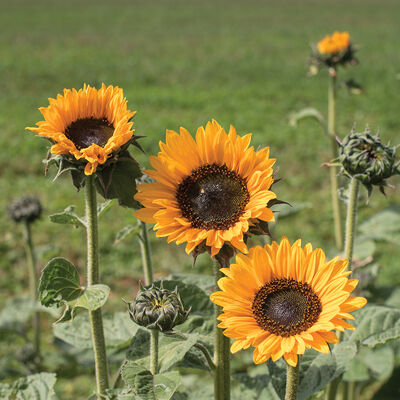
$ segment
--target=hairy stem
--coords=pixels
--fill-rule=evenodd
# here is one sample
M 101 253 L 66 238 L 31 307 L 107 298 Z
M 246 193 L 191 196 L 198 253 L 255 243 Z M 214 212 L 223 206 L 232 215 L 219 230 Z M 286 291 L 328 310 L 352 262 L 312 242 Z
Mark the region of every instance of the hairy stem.
M 145 222 L 140 222 L 141 228 L 141 235 L 139 238 L 142 260 L 143 270 L 145 281 L 145 286 L 150 285 L 153 281 L 153 276 L 151 256 L 151 252 L 150 243 L 148 237 L 147 226 Z
M 207 348 L 203 345 L 199 343 L 195 343 L 194 346 L 195 347 L 199 349 L 202 352 L 206 359 L 208 364 L 211 371 L 214 371 L 215 369 L 215 365 L 209 352 Z
M 288 364 L 287 365 L 286 389 L 285 396 L 285 400 L 296 400 L 297 396 L 299 379 L 299 360 L 298 360 L 297 364 L 294 368 Z
M 158 372 L 158 347 L 159 331 L 155 329 L 151 329 L 150 332 L 150 372 L 155 376 Z
M 335 239 L 336 247 L 340 252 L 343 248 L 343 241 L 342 226 L 340 205 L 338 193 L 338 171 L 337 167 L 330 167 L 331 196 L 335 230 Z M 331 158 L 336 159 L 338 155 L 337 151 L 336 134 L 336 70 L 335 73 L 330 74 L 329 78 L 328 97 L 328 131 L 330 136 L 331 146 Z
M 349 190 L 349 196 L 347 208 L 346 226 L 345 239 L 345 258 L 348 259 L 348 269 L 351 269 L 356 228 L 357 204 L 358 198 L 359 186 L 359 182 L 354 176 L 351 180 Z M 333 400 L 335 399 L 342 376 L 341 375 L 336 378 L 328 385 L 325 398 L 327 400 Z M 341 331 L 338 334 L 338 340 L 341 341 L 342 335 Z M 347 390 L 346 386 L 343 390 Z
M 222 308 L 214 303 L 215 322 L 214 355 L 214 363 L 215 367 L 214 372 L 214 400 L 230 400 L 230 341 L 223 333 L 222 329 L 217 326 L 219 322 L 217 319 L 221 312 Z M 214 261 L 215 285 L 215 289 L 218 290 L 217 282 L 223 275 L 221 271 L 219 263 Z
M 24 221 L 24 236 L 26 251 L 28 267 L 29 267 L 29 282 L 30 294 L 32 301 L 33 305 L 36 305 L 38 293 L 38 275 L 36 265 L 36 258 L 32 238 L 31 225 L 28 221 Z M 40 355 L 40 313 L 35 310 L 33 318 L 33 342 L 34 352 L 37 357 L 41 356 Z
M 92 175 L 87 177 L 85 188 L 86 211 L 87 231 L 87 284 L 89 288 L 92 285 L 100 283 L 99 266 L 98 222 L 97 211 L 97 202 L 95 184 L 95 177 Z M 105 395 L 105 392 L 109 387 L 108 369 L 102 315 L 102 310 L 100 308 L 94 311 L 89 311 L 92 338 L 95 362 L 95 367 L 97 391 L 97 395 L 99 399 Z

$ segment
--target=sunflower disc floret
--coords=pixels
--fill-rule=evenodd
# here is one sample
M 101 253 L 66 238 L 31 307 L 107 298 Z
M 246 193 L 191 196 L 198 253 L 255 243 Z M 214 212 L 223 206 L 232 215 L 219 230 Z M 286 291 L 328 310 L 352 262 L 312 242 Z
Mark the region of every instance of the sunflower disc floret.
M 188 316 L 191 310 L 185 310 L 183 303 L 176 287 L 174 291 L 164 289 L 161 284 L 160 288 L 153 284 L 147 288 L 141 287 L 134 301 L 129 304 L 129 313 L 132 320 L 139 325 L 151 329 L 156 329 L 163 332 L 172 331 L 175 326 L 184 323 Z
M 56 99 L 49 99 L 50 106 L 39 109 L 45 120 L 37 123 L 37 127 L 29 127 L 28 129 L 50 140 L 53 144 L 50 151 L 55 155 L 63 156 L 66 161 L 84 169 L 84 174 L 89 175 L 95 173 L 99 165 L 103 165 L 120 151 L 123 146 L 130 142 L 133 135 L 132 122 L 131 120 L 135 113 L 128 110 L 126 100 L 123 96 L 122 88 L 104 85 L 98 90 L 85 84 L 81 90 L 65 89 L 63 95 L 58 95 Z
M 292 246 L 284 236 L 280 244 L 274 242 L 264 247 L 257 246 L 249 250 L 248 255 L 240 254 L 236 256 L 236 263 L 220 270 L 227 276 L 218 280 L 218 286 L 222 290 L 211 294 L 211 300 L 222 308 L 219 327 L 224 329 L 224 335 L 235 340 L 231 347 L 233 353 L 251 346 L 255 347 L 253 358 L 256 365 L 265 362 L 270 358 L 275 361 L 282 357 L 292 366 L 297 366 L 298 355 L 304 354 L 306 349 L 312 348 L 324 353 L 329 353 L 329 343 L 336 343 L 338 339 L 333 331 L 355 328 L 344 320 L 355 318 L 349 313 L 366 305 L 366 298 L 349 296 L 359 282 L 354 279 L 348 279 L 347 260 L 341 260 L 337 257 L 327 262 L 324 253 L 321 249 L 313 250 L 311 244 L 301 247 L 301 240 L 296 241 Z
M 155 223 L 154 229 L 159 237 L 167 237 L 169 242 L 176 241 L 177 244 L 187 242 L 186 250 L 188 254 L 197 248 L 207 248 L 213 256 L 217 255 L 225 244 L 247 253 L 246 237 L 252 229 L 256 230 L 261 222 L 274 222 L 274 215 L 269 207 L 277 197 L 270 189 L 273 182 L 272 169 L 275 160 L 269 158 L 269 147 L 256 151 L 250 145 L 251 134 L 240 137 L 232 125 L 228 133 L 214 120 L 197 130 L 195 140 L 186 129 L 181 128 L 179 134 L 173 131 L 167 131 L 165 143 L 160 142 L 160 151 L 157 156 L 150 157 L 150 162 L 154 170 L 148 170 L 144 172 L 157 182 L 138 185 L 138 192 L 134 198 L 145 206 L 134 214 L 146 223 Z
M 363 133 L 357 133 L 354 129 L 340 144 L 339 160 L 342 165 L 342 172 L 350 177 L 354 177 L 362 182 L 370 193 L 373 186 L 378 186 L 382 190 L 387 185 L 386 180 L 392 176 L 399 173 L 399 164 L 395 158 L 396 146 L 392 147 L 382 144 L 379 135 L 373 136 L 368 128 Z

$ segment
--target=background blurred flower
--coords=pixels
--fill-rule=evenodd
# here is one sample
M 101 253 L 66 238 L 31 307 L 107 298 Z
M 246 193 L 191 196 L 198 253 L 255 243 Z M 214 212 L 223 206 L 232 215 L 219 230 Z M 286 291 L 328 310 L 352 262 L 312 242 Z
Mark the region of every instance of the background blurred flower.
M 38 198 L 31 196 L 23 196 L 12 201 L 9 206 L 8 209 L 9 216 L 16 222 L 20 222 L 25 221 L 29 223 L 33 222 L 41 216 L 42 210 L 42 206 Z

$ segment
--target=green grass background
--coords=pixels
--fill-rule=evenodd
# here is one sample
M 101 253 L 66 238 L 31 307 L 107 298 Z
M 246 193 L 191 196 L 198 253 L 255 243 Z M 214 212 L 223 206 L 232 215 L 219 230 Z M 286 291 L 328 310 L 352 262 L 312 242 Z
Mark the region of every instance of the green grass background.
M 135 120 L 136 134 L 147 136 L 140 142 L 148 154 L 133 153 L 144 166 L 148 166 L 148 155 L 158 153 L 158 141 L 164 140 L 166 128 L 176 130 L 183 126 L 193 133 L 213 117 L 228 129 L 232 123 L 241 134 L 253 132 L 253 145 L 271 146 L 271 156 L 276 157 L 282 181 L 274 188 L 280 198 L 292 203 L 310 202 L 312 207 L 276 225 L 276 238 L 284 234 L 292 240 L 299 237 L 331 252 L 333 240 L 328 171 L 319 166 L 330 158 L 328 141 L 318 125 L 311 121 L 302 122 L 296 130 L 288 125 L 288 113 L 306 107 L 315 107 L 326 114 L 327 71 L 312 78 L 307 77 L 307 61 L 311 44 L 334 30 L 349 30 L 354 44 L 359 45 L 359 65 L 339 70 L 339 80 L 354 78 L 366 89 L 360 96 L 352 95 L 343 88 L 338 93 L 338 136 L 346 136 L 355 121 L 360 131 L 367 123 L 375 132 L 378 128 L 384 141 L 399 142 L 400 122 L 399 106 L 400 78 L 399 25 L 400 2 L 396 0 L 348 0 L 198 1 L 159 0 L 155 1 L 43 1 L 16 0 L 11 2 L 1 1 L 0 36 L 0 305 L 6 298 L 26 292 L 27 278 L 20 230 L 7 217 L 5 209 L 10 200 L 24 194 L 35 194 L 41 199 L 46 213 L 34 230 L 41 266 L 53 255 L 67 256 L 84 274 L 85 252 L 82 231 L 71 227 L 51 224 L 47 216 L 75 203 L 83 213 L 83 193 L 77 193 L 66 176 L 52 183 L 53 170 L 46 178 L 43 173 L 48 142 L 23 129 L 42 119 L 37 107 L 48 105 L 48 97 L 54 97 L 65 88 L 80 88 L 84 82 L 99 87 L 103 83 L 122 86 L 130 107 L 138 111 Z M 132 237 L 117 245 L 112 245 L 116 234 L 124 225 L 136 223 L 131 211 L 114 205 L 100 220 L 101 262 L 103 281 L 113 288 L 109 307 L 123 310 L 121 297 L 130 298 L 134 295 L 141 272 L 138 242 Z M 164 239 L 155 240 L 152 233 L 155 275 L 162 276 L 172 271 L 191 271 L 191 259 L 185 255 L 183 246 L 167 245 Z M 381 244 L 377 253 L 382 266 L 379 283 L 400 283 L 398 246 Z M 374 191 L 369 205 L 361 207 L 360 220 L 400 200 L 400 189 L 388 189 L 386 198 Z M 59 383 L 65 397 L 90 393 L 91 388 L 75 386 L 74 379 Z M 209 260 L 202 256 L 194 272 L 211 273 Z M 51 352 L 51 335 L 46 338 Z M 399 178 L 390 182 L 399 187 Z

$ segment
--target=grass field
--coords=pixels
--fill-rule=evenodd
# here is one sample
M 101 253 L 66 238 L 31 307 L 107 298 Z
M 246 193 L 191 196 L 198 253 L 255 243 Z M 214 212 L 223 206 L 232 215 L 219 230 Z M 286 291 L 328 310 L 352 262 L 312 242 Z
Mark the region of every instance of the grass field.
M 165 139 L 165 129 L 177 130 L 182 125 L 194 134 L 197 127 L 214 118 L 227 128 L 232 123 L 240 133 L 252 132 L 254 145 L 268 145 L 279 166 L 279 177 L 284 178 L 275 188 L 280 198 L 292 203 L 309 202 L 311 207 L 277 225 L 276 238 L 284 234 L 291 239 L 302 238 L 328 250 L 333 247 L 328 171 L 319 165 L 329 160 L 329 145 L 319 126 L 311 121 L 303 121 L 296 130 L 288 125 L 289 113 L 304 107 L 315 107 L 326 114 L 327 78 L 325 71 L 312 78 L 307 77 L 307 61 L 311 43 L 334 30 L 349 30 L 355 44 L 360 45 L 359 65 L 340 70 L 339 80 L 353 78 L 366 89 L 358 97 L 341 88 L 338 97 L 338 135 L 348 134 L 355 121 L 360 131 L 367 123 L 375 132 L 378 128 L 384 141 L 399 142 L 400 54 L 398 50 L 400 4 L 397 0 L 281 1 L 139 1 L 17 1 L 1 1 L 0 66 L 0 211 L 1 220 L 0 239 L 0 305 L 10 296 L 20 294 L 27 287 L 21 233 L 7 218 L 5 209 L 11 199 L 27 193 L 38 195 L 45 208 L 45 215 L 35 227 L 35 241 L 39 248 L 41 265 L 52 256 L 65 255 L 83 269 L 86 254 L 82 245 L 83 231 L 50 223 L 47 216 L 75 203 L 83 213 L 83 195 L 75 191 L 66 175 L 53 183 L 54 170 L 44 177 L 44 163 L 48 143 L 23 129 L 42 119 L 37 107 L 48 105 L 47 97 L 55 97 L 63 88 L 80 87 L 85 83 L 98 86 L 103 82 L 123 87 L 131 109 L 138 110 L 135 120 L 136 134 L 147 136 L 140 141 L 148 155 L 135 153 L 139 161 L 148 166 L 147 156 L 158 152 L 158 141 Z M 101 220 L 100 236 L 103 279 L 113 290 L 109 307 L 123 309 L 120 297 L 130 298 L 135 292 L 141 269 L 137 242 L 133 237 L 113 246 L 116 233 L 125 225 L 135 223 L 132 212 L 114 205 Z M 191 260 L 182 249 L 152 237 L 155 266 L 158 276 L 190 268 Z M 400 282 L 398 270 L 399 247 L 383 243 L 377 251 L 382 267 L 379 283 Z M 360 212 L 361 219 L 400 201 L 399 178 L 390 181 L 398 188 L 388 190 L 386 199 L 375 191 L 368 206 L 363 206 Z M 67 399 L 90 394 L 91 388 L 84 384 L 76 386 L 77 375 L 73 374 L 58 386 Z M 206 258 L 201 258 L 196 271 L 211 272 Z M 51 335 L 46 338 L 51 353 Z M 51 319 L 46 324 L 50 331 Z

